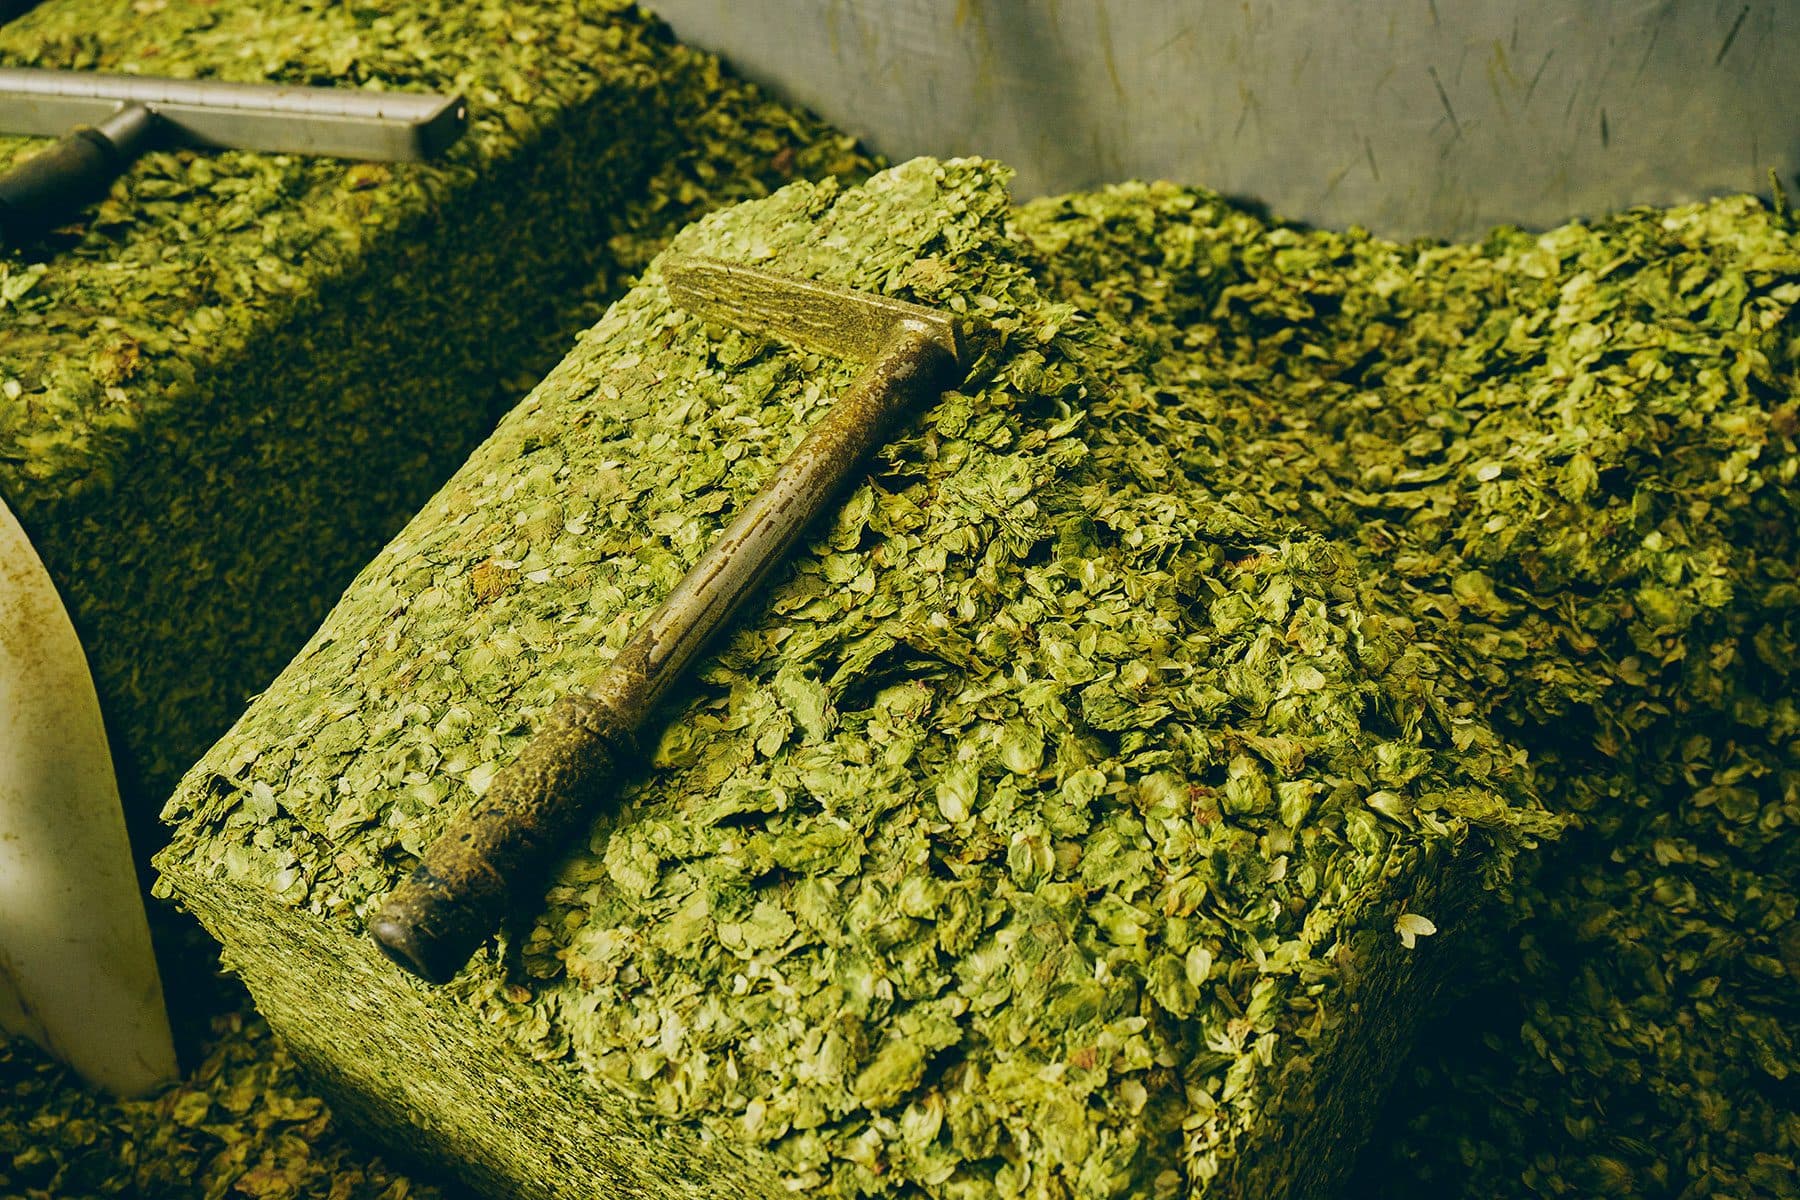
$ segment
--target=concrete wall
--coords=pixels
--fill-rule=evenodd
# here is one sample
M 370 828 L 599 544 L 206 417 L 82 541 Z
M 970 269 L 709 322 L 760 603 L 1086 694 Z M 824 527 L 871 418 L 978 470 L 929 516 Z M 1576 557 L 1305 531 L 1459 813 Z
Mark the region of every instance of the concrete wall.
M 743 72 L 814 108 L 893 157 L 983 153 L 1015 164 L 1021 196 L 1135 177 L 1166 177 L 1265 200 L 1280 214 L 1332 227 L 1359 223 L 1391 235 L 1467 236 L 1504 221 L 1539 227 L 1636 203 L 1670 203 L 1728 191 L 1768 191 L 1767 170 L 1800 171 L 1800 0 L 1188 0 L 648 0 L 685 39 L 723 53 Z

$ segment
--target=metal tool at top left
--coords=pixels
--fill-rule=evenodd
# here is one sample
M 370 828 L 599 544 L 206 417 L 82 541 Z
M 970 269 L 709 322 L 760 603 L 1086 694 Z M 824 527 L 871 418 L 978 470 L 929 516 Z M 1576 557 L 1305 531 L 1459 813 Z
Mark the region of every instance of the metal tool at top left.
M 62 137 L 0 177 L 0 246 L 17 244 L 73 219 L 80 209 L 100 199 L 139 155 L 160 146 L 178 145 L 388 161 L 425 160 L 442 152 L 460 137 L 467 123 L 467 106 L 461 96 L 175 79 L 21 68 L 0 68 L 0 133 Z

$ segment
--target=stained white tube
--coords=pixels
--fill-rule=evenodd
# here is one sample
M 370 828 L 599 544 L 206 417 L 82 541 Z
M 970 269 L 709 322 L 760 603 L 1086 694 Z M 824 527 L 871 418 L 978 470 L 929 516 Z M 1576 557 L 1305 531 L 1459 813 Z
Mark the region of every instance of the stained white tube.
M 98 701 L 79 641 L 45 568 L 10 509 L 0 500 L 0 1028 L 35 1041 L 91 1083 L 121 1097 L 141 1094 L 175 1078 L 177 1064 Z

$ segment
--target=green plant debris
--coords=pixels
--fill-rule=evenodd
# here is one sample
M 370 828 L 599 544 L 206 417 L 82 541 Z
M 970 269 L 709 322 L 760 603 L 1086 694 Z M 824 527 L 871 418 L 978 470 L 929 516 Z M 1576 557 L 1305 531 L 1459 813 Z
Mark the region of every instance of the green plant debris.
M 1187 457 L 1212 426 L 1158 394 L 1152 345 L 1104 307 L 1083 312 L 1042 289 L 1048 263 L 1008 232 L 1004 172 L 984 162 L 917 160 L 852 189 L 801 184 L 701 221 L 675 246 L 980 314 L 998 335 L 971 378 L 886 446 L 867 479 L 669 705 L 666 732 L 616 808 L 562 867 L 542 902 L 448 989 L 424 989 L 374 954 L 360 921 L 457 807 L 485 788 L 557 695 L 595 673 L 856 370 L 702 323 L 670 308 L 653 268 L 362 574 L 305 650 L 188 777 L 165 813 L 180 829 L 159 860 L 162 884 L 217 935 L 273 1025 L 364 1119 L 508 1195 L 629 1194 L 639 1185 L 698 1195 L 1102 1197 L 1313 1194 L 1340 1175 L 1432 989 L 1428 969 L 1523 845 L 1556 827 L 1529 793 L 1519 753 L 1488 726 L 1412 617 L 1362 586 L 1354 558 L 1249 496 L 1218 497 L 1193 481 Z M 514 1111 L 519 1093 L 567 1097 Z
M 700 213 L 798 177 L 870 168 L 849 139 L 722 74 L 715 58 L 676 44 L 661 25 L 625 3 L 540 1 L 356 6 L 301 0 L 249 5 L 163 0 L 123 8 L 97 0 L 50 0 L 0 30 L 0 62 L 19 66 L 454 92 L 471 102 L 468 135 L 435 164 L 375 164 L 242 152 L 149 154 L 83 220 L 36 245 L 0 253 L 0 487 L 59 583 L 89 653 L 135 811 L 152 813 L 178 777 L 304 640 L 351 576 L 489 430 L 495 417 L 553 364 L 669 233 Z M 36 151 L 44 141 L 0 137 L 0 169 Z
M 1361 1173 L 1360 1195 L 1790 1197 L 1800 1193 L 1800 935 L 1800 755 L 1796 742 L 1796 434 L 1800 429 L 1800 238 L 1788 217 L 1747 196 L 1569 226 L 1540 235 L 1505 229 L 1472 246 L 1397 245 L 1366 236 L 1285 229 L 1197 190 L 1134 186 L 1029 205 L 1017 224 L 1056 269 L 1060 294 L 1082 309 L 1116 312 L 1156 347 L 1156 392 L 1168 409 L 1210 422 L 1212 435 L 1186 450 L 1184 467 L 1206 487 L 1272 504 L 1356 554 L 1372 588 L 1410 613 L 1485 717 L 1530 754 L 1537 786 L 1578 828 L 1528 865 L 1452 1003 L 1456 1015 L 1420 1052 Z
M 292 1059 L 259 1018 L 235 1014 L 217 1019 L 196 1067 L 178 1084 L 147 1100 L 105 1101 L 71 1082 L 64 1070 L 24 1043 L 0 1043 L 0 1195 L 18 1200 L 70 1200 L 114 1196 L 145 1200 L 285 1200 L 305 1196 L 327 1200 L 433 1200 L 450 1194 L 395 1173 L 364 1145 L 344 1140 L 340 1125 L 299 1074 Z
M 829 1193 L 1101 1194 L 1160 1155 L 1219 1194 L 1307 1190 L 1305 1146 L 1358 1131 L 1384 1074 L 1412 1055 L 1351 1190 L 1368 1195 L 1793 1197 L 1799 1175 L 1794 693 L 1796 350 L 1800 247 L 1788 216 L 1743 197 L 1447 247 L 1289 228 L 1199 190 L 1135 185 L 1026 205 L 1004 247 L 981 218 L 879 204 L 832 218 L 839 193 L 805 193 L 843 240 L 790 243 L 789 207 L 716 221 L 691 244 L 936 302 L 956 297 L 1015 325 L 972 396 L 950 395 L 887 456 L 672 711 L 655 765 L 491 960 L 436 997 L 402 980 L 356 938 L 356 914 L 514 749 L 560 686 L 601 662 L 848 372 L 716 330 L 707 342 L 640 292 L 597 331 L 360 582 L 326 631 L 187 783 L 166 880 L 211 923 L 283 1032 L 357 1127 L 404 1129 L 407 1112 L 432 1114 L 428 1149 L 490 1163 L 487 1184 L 630 1174 L 595 1132 L 666 1114 L 651 1156 L 670 1195 L 704 1178 L 675 1129 L 705 1126 Z M 1181 708 L 1197 625 L 1211 650 L 1247 645 L 1273 583 L 1357 621 L 1406 665 L 1370 673 L 1339 619 L 1314 664 L 1308 642 L 1266 651 L 1318 702 L 1418 687 L 1490 763 L 1484 786 L 1526 818 L 1532 788 L 1577 824 L 1520 870 L 1483 926 L 1460 897 L 1388 882 L 1330 963 L 1269 941 L 1218 897 L 1292 897 L 1297 862 L 1233 848 L 1333 815 L 1232 769 L 1283 770 L 1283 743 L 1247 741 L 1186 798 L 1208 839 L 1201 907 L 1178 918 L 1128 888 L 1182 851 L 1152 837 L 1166 792 L 1113 781 L 1109 764 L 1169 752 L 1149 778 L 1186 765 L 1151 735 L 1216 719 L 1268 739 L 1242 706 Z M 1440 812 L 1409 803 L 1430 773 L 1469 767 L 1430 721 L 1402 733 L 1437 754 L 1410 787 L 1370 787 L 1363 807 L 1391 843 L 1444 866 Z M 1099 623 L 1075 661 L 1122 673 L 1108 637 L 1160 646 L 1149 677 L 1090 709 L 1057 637 Z M 1419 1020 L 1430 987 L 1408 970 L 1441 953 L 1457 965 L 1450 1021 Z M 1309 1009 L 1245 1001 L 1294 954 Z M 519 1106 L 487 1131 L 501 1073 L 561 1099 Z M 1355 979 L 1382 1017 L 1332 1029 L 1332 995 Z M 653 214 L 611 250 L 639 265 L 660 242 Z M 1097 990 L 1055 973 L 1079 955 L 1113 973 Z M 1120 977 L 1155 1019 L 1117 1031 Z M 1156 1053 L 1199 1036 L 1178 1090 Z M 15 263 L 0 298 L 34 296 L 44 273 Z M 891 612 L 897 586 L 959 603 Z M 551 1110 L 589 1105 L 573 1150 Z M 1201 1032 L 1220 1002 L 1240 1009 L 1215 1045 Z M 1249 624 L 1221 633 L 1202 618 L 1235 603 Z M 1025 990 L 1006 986 L 1022 962 L 1051 970 Z M 822 962 L 838 964 L 835 988 L 802 988 Z M 672 167 L 656 195 L 709 177 Z M 1074 804 L 1091 822 L 1079 836 L 1057 832 Z M 941 1001 L 999 981 L 964 1012 Z M 1211 1097 L 1213 1123 L 1171 1113 Z M 1156 727 L 1105 727 L 1144 710 Z

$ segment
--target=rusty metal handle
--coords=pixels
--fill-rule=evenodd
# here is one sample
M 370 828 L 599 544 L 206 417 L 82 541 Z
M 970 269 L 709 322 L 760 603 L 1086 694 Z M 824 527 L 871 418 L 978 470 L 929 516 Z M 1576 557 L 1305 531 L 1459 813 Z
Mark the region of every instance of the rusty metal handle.
M 392 892 L 368 928 L 390 959 L 429 982 L 448 982 L 499 923 L 511 903 L 514 883 L 540 876 L 541 868 L 567 850 L 566 841 L 630 755 L 631 739 L 614 712 L 584 697 L 575 694 L 559 699 L 517 759 L 495 777 L 488 791 L 470 810 L 454 819 L 425 854 L 407 880 Z
M 516 892 L 541 886 L 549 868 L 591 817 L 594 804 L 630 765 L 636 734 L 667 689 L 886 435 L 895 415 L 915 402 L 936 395 L 952 382 L 956 359 L 935 330 L 902 324 L 883 351 L 816 425 L 776 474 L 631 638 L 590 690 L 561 698 L 518 758 L 499 773 L 480 802 L 448 825 L 409 877 L 389 896 L 369 925 L 371 934 L 393 961 L 427 981 L 442 983 L 452 977 L 504 916 Z

